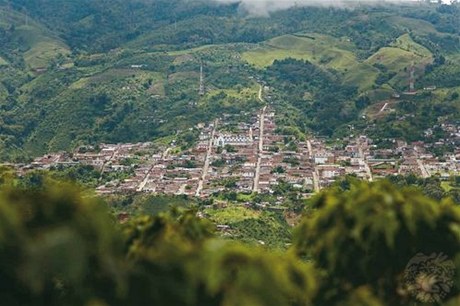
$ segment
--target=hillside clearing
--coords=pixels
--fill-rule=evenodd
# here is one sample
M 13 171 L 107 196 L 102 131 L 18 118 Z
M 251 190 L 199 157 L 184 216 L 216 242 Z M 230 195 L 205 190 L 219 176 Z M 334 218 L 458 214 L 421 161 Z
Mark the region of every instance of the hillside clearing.
M 28 67 L 32 69 L 44 67 L 48 66 L 52 60 L 57 58 L 60 56 L 68 56 L 70 52 L 69 48 L 64 43 L 59 40 L 47 35 L 40 28 L 29 26 L 20 26 L 17 31 L 17 39 L 23 40 L 24 45 L 27 50 L 24 54 L 24 59 Z
M 271 39 L 263 44 L 259 48 L 242 53 L 242 59 L 259 68 L 264 68 L 272 65 L 275 60 L 281 60 L 289 57 L 301 60 L 307 60 L 320 65 L 339 70 L 343 70 L 358 63 L 355 56 L 351 50 L 353 50 L 353 46 L 350 42 L 325 35 L 313 34 L 300 34 L 296 35 L 285 35 Z

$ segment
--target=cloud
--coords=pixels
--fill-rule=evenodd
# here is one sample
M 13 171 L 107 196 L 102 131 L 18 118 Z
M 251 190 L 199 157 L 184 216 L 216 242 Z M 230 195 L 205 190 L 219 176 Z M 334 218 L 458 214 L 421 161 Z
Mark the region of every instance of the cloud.
M 287 9 L 296 6 L 320 6 L 351 7 L 355 6 L 358 4 L 373 4 L 396 3 L 416 3 L 417 0 L 213 0 L 222 3 L 234 3 L 239 2 L 241 7 L 254 15 L 264 16 L 268 15 L 272 12 L 279 10 Z

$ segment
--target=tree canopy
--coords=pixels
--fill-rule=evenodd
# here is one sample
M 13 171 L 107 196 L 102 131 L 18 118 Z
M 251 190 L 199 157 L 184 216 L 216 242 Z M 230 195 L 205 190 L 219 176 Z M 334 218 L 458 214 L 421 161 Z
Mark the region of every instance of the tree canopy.
M 205 219 L 199 218 L 194 210 L 174 210 L 154 216 L 139 216 L 122 225 L 109 214 L 105 203 L 69 185 L 45 178 L 33 188 L 4 184 L 0 192 L 0 276 L 1 281 L 0 298 L 7 305 L 139 305 L 143 304 L 174 305 L 407 305 L 416 301 L 421 289 L 414 289 L 406 276 L 408 264 L 416 256 L 438 254 L 442 262 L 452 263 L 451 269 L 458 271 L 460 264 L 460 209 L 449 200 L 433 201 L 410 187 L 398 190 L 388 182 L 372 183 L 352 183 L 347 191 L 336 188 L 320 194 L 309 202 L 302 221 L 296 230 L 292 247 L 286 252 L 274 251 L 220 238 L 214 234 L 214 225 Z M 446 280 L 442 301 L 454 306 L 458 300 L 459 279 L 457 274 L 445 274 L 451 278 Z M 416 275 L 426 270 L 415 270 Z

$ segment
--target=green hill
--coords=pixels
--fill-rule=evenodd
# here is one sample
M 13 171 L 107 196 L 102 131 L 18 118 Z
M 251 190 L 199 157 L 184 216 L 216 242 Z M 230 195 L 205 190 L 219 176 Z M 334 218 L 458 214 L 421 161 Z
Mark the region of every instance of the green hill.
M 275 60 L 280 60 L 288 58 L 307 60 L 320 66 L 331 69 L 337 70 L 345 74 L 345 79 L 347 83 L 356 85 L 361 89 L 369 89 L 378 75 L 378 70 L 364 63 L 359 62 L 354 52 L 357 51 L 356 46 L 347 38 L 335 38 L 331 36 L 311 33 L 309 34 L 303 34 L 287 35 L 275 38 L 263 43 L 260 47 L 242 54 L 242 58 L 259 68 L 263 68 L 272 65 Z
M 61 41 L 53 37 L 47 35 L 39 29 L 31 26 L 23 26 L 18 28 L 14 34 L 23 44 L 25 48 L 24 59 L 28 67 L 33 69 L 41 67 L 45 67 L 54 60 L 68 56 L 70 52 L 69 48 Z
M 407 33 L 398 39 L 388 47 L 382 48 L 368 59 L 365 62 L 373 65 L 377 64 L 385 66 L 390 71 L 395 72 L 399 72 L 410 67 L 412 64 L 417 66 L 430 64 L 432 60 L 432 55 L 429 50 L 413 41 Z
M 340 136 L 342 127 L 356 122 L 370 104 L 378 103 L 407 88 L 409 69 L 414 64 L 418 89 L 433 85 L 437 87 L 432 104 L 440 103 L 460 87 L 459 71 L 460 29 L 455 26 L 460 14 L 457 7 L 395 5 L 376 7 L 363 7 L 353 10 L 301 7 L 275 12 L 268 19 L 246 15 L 237 4 L 225 5 L 207 2 L 178 0 L 138 1 L 113 0 L 108 11 L 106 1 L 19 0 L 9 7 L 3 5 L 7 1 L 0 0 L 0 68 L 0 106 L 6 113 L 0 129 L 0 156 L 4 159 L 36 155 L 55 150 L 70 149 L 83 143 L 147 141 L 182 133 L 200 122 L 211 120 L 224 112 L 238 113 L 244 110 L 253 111 L 261 106 L 256 94 L 262 80 L 270 87 L 273 105 L 289 118 L 284 124 L 304 133 L 314 132 Z M 206 96 L 198 95 L 200 62 L 204 65 Z M 436 120 L 438 115 L 430 115 L 426 125 Z M 416 105 L 418 111 L 428 103 L 424 101 Z M 455 119 L 456 113 L 450 113 L 446 120 Z
M 0 47 L 0 52 L 6 56 L 13 56 L 18 60 L 23 60 L 29 69 L 43 68 L 47 67 L 50 63 L 59 59 L 62 61 L 70 55 L 70 49 L 62 40 L 58 38 L 56 34 L 49 30 L 41 24 L 35 21 L 30 17 L 20 12 L 13 11 L 0 7 L 0 15 L 4 16 L 0 24 L 0 28 L 4 31 L 2 37 L 6 44 Z M 0 57 L 0 66 L 5 65 L 6 61 Z
M 352 51 L 355 49 L 352 43 L 344 39 L 338 39 L 330 36 L 317 34 L 304 34 L 286 35 L 274 38 L 262 44 L 261 47 L 243 54 L 244 59 L 258 67 L 268 67 L 276 60 L 284 59 L 288 57 L 307 60 L 336 69 L 341 70 L 357 63 L 355 56 Z
M 421 63 L 424 58 L 423 58 L 412 52 L 403 50 L 403 49 L 391 47 L 384 47 L 376 53 L 369 58 L 366 62 L 370 64 L 379 64 L 385 66 L 389 70 L 395 72 L 399 72 L 405 68 L 409 67 L 414 63 Z
M 380 49 L 364 61 L 358 59 L 356 46 L 347 38 L 335 38 L 327 35 L 311 34 L 304 34 L 286 35 L 274 38 L 249 51 L 243 53 L 242 58 L 251 64 L 259 68 L 265 68 L 271 66 L 275 60 L 290 58 L 309 61 L 323 67 L 336 70 L 344 73 L 344 83 L 357 86 L 362 90 L 369 90 L 375 82 L 380 72 L 378 66 L 381 70 L 407 74 L 407 69 L 413 65 L 423 67 L 432 62 L 432 53 L 426 48 L 414 42 L 408 33 L 399 37 L 387 46 Z

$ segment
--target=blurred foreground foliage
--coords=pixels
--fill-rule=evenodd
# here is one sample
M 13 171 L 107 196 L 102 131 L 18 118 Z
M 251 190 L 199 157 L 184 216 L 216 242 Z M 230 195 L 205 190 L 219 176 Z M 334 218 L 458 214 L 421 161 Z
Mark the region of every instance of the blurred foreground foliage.
M 397 188 L 388 182 L 384 181 L 370 184 L 365 182 L 353 181 L 348 187 L 338 186 L 315 197 L 311 206 L 314 210 L 305 218 L 296 230 L 294 245 L 299 255 L 308 255 L 313 258 L 318 269 L 323 271 L 324 278 L 315 305 L 339 305 L 344 296 L 354 296 L 362 298 L 371 293 L 380 299 L 384 305 L 410 305 L 413 301 L 404 277 L 404 271 L 409 262 L 417 254 L 429 255 L 442 253 L 455 263 L 457 270 L 454 286 L 450 291 L 451 296 L 458 294 L 460 258 L 460 208 L 448 198 L 438 202 L 427 197 L 414 187 Z M 377 302 L 365 305 L 382 305 Z
M 453 261 L 457 270 L 447 296 L 443 298 L 447 305 L 458 305 L 459 298 L 460 236 L 460 208 L 449 200 L 438 202 L 427 198 L 413 188 L 397 189 L 387 182 L 369 183 L 353 182 L 346 191 L 336 187 L 320 194 L 311 200 L 301 223 L 296 229 L 292 246 L 287 252 L 277 252 L 236 242 L 219 239 L 214 234 L 214 225 L 205 219 L 198 218 L 195 210 L 173 210 L 153 216 L 136 217 L 124 224 L 119 224 L 110 214 L 106 204 L 100 200 L 69 185 L 44 178 L 32 188 L 9 183 L 5 176 L 0 192 L 0 300 L 2 305 L 220 305 L 228 306 L 253 305 L 370 305 L 410 305 L 416 302 L 402 279 L 406 265 L 417 254 L 443 253 Z

